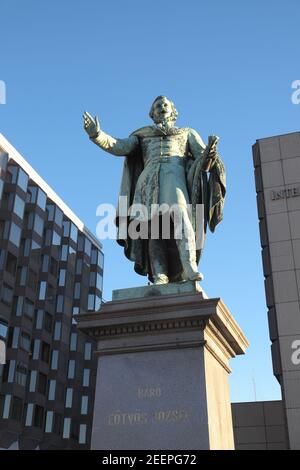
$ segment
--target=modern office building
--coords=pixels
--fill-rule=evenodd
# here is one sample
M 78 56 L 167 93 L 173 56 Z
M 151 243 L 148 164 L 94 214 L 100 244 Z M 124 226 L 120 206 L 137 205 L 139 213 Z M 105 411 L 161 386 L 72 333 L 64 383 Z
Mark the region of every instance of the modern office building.
M 0 448 L 40 449 L 79 448 L 89 448 L 93 409 L 96 369 L 96 362 L 93 355 L 94 344 L 91 339 L 76 329 L 76 314 L 100 308 L 102 292 L 103 266 L 103 256 L 99 242 L 67 206 L 4 137 L 0 134 L 0 339 L 2 346 L 2 360 L 4 355 L 4 342 L 6 346 L 6 364 L 0 368 Z
M 280 383 L 282 391 L 282 402 L 287 435 L 287 447 L 291 449 L 300 449 L 300 132 L 260 139 L 253 146 L 257 200 L 266 295 L 274 374 Z

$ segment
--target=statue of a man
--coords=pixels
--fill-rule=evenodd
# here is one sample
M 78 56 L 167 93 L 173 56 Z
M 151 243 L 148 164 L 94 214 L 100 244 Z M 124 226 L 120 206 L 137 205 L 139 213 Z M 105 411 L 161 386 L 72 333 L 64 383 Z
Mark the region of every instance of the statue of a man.
M 133 132 L 127 139 L 116 139 L 100 130 L 98 118 L 93 119 L 89 113 L 84 113 L 84 128 L 92 141 L 104 150 L 116 156 L 125 156 L 120 196 L 127 196 L 128 208 L 133 204 L 143 204 L 150 214 L 152 204 L 174 206 L 183 224 L 182 236 L 168 239 L 153 237 L 133 239 L 128 232 L 117 240 L 124 248 L 125 256 L 135 263 L 135 271 L 142 275 L 148 275 L 149 280 L 157 284 L 190 280 L 195 281 L 203 278 L 197 267 L 202 249 L 196 246 L 195 235 L 198 228 L 194 210 L 197 204 L 203 204 L 204 210 L 201 230 L 205 234 L 207 224 L 212 232 L 221 220 L 226 188 L 224 167 L 216 149 L 217 138 L 211 136 L 207 148 L 195 129 L 174 127 L 178 114 L 173 102 L 163 96 L 158 96 L 152 104 L 149 115 L 154 120 L 154 125 L 144 127 Z M 175 225 L 174 211 L 170 210 L 170 215 Z

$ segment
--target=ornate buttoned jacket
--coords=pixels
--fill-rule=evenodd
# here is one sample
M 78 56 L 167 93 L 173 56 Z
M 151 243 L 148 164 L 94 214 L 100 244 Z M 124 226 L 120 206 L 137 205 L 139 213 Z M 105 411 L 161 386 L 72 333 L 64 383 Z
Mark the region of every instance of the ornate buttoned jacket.
M 212 232 L 221 220 L 225 194 L 225 169 L 219 157 L 210 173 L 209 180 L 206 172 L 202 170 L 202 157 L 206 146 L 197 132 L 190 128 L 181 128 L 171 127 L 165 128 L 158 126 L 147 126 L 133 132 L 127 139 L 116 139 L 102 132 L 92 140 L 105 151 L 117 156 L 126 156 L 124 166 L 120 191 L 120 196 L 126 196 L 128 205 L 126 214 L 130 214 L 130 206 L 134 203 L 143 203 L 149 211 L 151 204 L 163 203 L 159 198 L 160 184 L 159 174 L 161 166 L 166 163 L 184 165 L 184 177 L 176 181 L 177 185 L 182 184 L 187 189 L 189 202 L 194 207 L 198 204 L 204 204 L 205 210 L 204 231 L 206 231 L 207 222 Z M 135 271 L 143 275 L 149 274 L 147 240 L 131 240 L 124 232 L 118 238 L 118 243 L 124 246 L 125 255 L 131 260 L 135 262 Z M 116 223 L 120 228 L 120 219 L 118 210 Z M 200 258 L 201 251 L 197 251 L 197 258 Z M 194 217 L 192 221 L 195 231 L 196 229 Z

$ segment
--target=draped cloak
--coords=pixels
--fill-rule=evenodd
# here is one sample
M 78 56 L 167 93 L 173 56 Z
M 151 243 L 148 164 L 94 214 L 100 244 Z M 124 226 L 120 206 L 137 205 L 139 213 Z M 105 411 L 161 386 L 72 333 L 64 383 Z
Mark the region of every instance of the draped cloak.
M 133 152 L 125 157 L 120 189 L 116 216 L 117 234 L 117 241 L 124 249 L 125 256 L 134 263 L 134 268 L 137 273 L 148 277 L 151 282 L 153 281 L 148 251 L 148 240 L 140 238 L 136 239 L 129 238 L 128 227 L 130 223 L 130 206 L 137 201 L 143 202 L 143 195 L 139 194 L 141 190 L 138 180 L 145 167 L 142 152 L 142 139 L 152 133 L 152 126 L 147 126 L 130 134 L 138 137 L 139 145 Z M 226 177 L 224 165 L 218 155 L 214 165 L 209 174 L 202 170 L 202 160 L 190 154 L 186 157 L 180 157 L 186 159 L 185 166 L 186 184 L 189 196 L 189 202 L 192 206 L 191 221 L 195 232 L 206 234 L 207 225 L 212 233 L 223 218 L 223 209 L 226 190 Z M 183 280 L 183 269 L 173 239 L 173 246 L 168 259 L 168 277 L 171 282 Z M 156 173 L 156 177 L 152 178 L 152 194 L 158 203 L 159 183 L 159 175 Z M 199 221 L 196 217 L 196 204 L 203 204 L 204 210 L 204 220 L 200 220 L 202 227 L 196 225 Z M 196 250 L 197 264 L 200 260 L 202 248 Z M 119 205 L 122 197 L 122 209 Z M 123 207 L 126 200 L 126 208 Z M 168 240 L 172 246 L 172 240 Z

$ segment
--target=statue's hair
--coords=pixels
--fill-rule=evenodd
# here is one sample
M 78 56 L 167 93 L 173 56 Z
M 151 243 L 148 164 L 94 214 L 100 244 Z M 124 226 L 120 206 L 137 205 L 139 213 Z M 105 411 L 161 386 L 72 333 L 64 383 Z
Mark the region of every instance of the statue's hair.
M 168 101 L 170 101 L 172 109 L 172 114 L 170 118 L 171 120 L 176 121 L 177 117 L 178 117 L 178 113 L 173 102 L 174 101 L 169 100 L 167 97 L 163 95 L 159 95 L 159 96 L 155 98 L 154 102 L 152 103 L 149 115 L 152 120 L 154 119 L 154 106 L 157 101 L 163 99 L 163 98 L 168 99 Z

